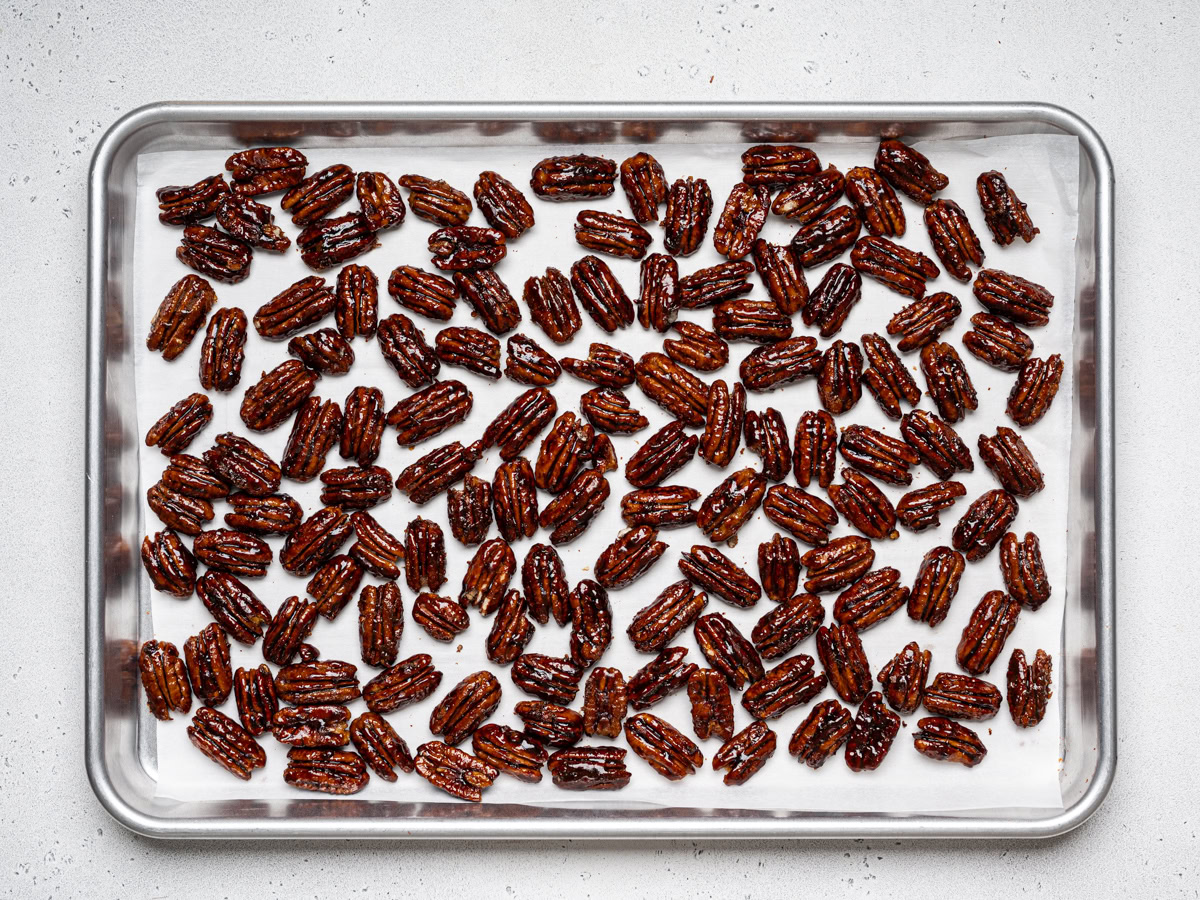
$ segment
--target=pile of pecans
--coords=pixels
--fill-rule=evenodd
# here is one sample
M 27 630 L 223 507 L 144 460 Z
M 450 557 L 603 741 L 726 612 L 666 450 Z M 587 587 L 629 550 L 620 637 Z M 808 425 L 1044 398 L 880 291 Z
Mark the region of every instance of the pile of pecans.
M 840 172 L 800 145 L 758 145 L 742 153 L 742 176 L 711 223 L 713 245 L 726 262 L 681 275 L 679 262 L 702 247 L 716 208 L 705 178 L 668 179 L 655 157 L 642 151 L 620 162 L 583 153 L 540 160 L 528 181 L 535 200 L 589 204 L 623 189 L 632 218 L 586 207 L 574 220 L 578 260 L 529 277 L 517 297 L 494 268 L 536 220 L 527 193 L 495 171 L 482 171 L 470 195 L 437 178 L 328 167 L 312 174 L 301 151 L 283 146 L 235 152 L 222 175 L 157 191 L 161 222 L 183 228 L 176 257 L 192 271 L 170 288 L 150 324 L 147 348 L 175 361 L 203 329 L 198 386 L 161 416 L 144 438 L 168 460 L 146 501 L 165 528 L 144 538 L 141 558 L 154 589 L 185 600 L 196 593 L 214 621 L 182 644 L 147 640 L 137 658 L 150 712 L 164 721 L 201 703 L 186 731 L 197 750 L 243 780 L 265 765 L 264 734 L 288 746 L 287 784 L 340 795 L 414 771 L 452 796 L 476 802 L 499 775 L 576 790 L 619 790 L 631 780 L 625 746 L 667 780 L 683 779 L 705 764 L 699 741 L 720 740 L 711 762 L 730 786 L 745 783 L 774 755 L 777 737 L 767 723 L 794 708 L 810 706 L 787 750 L 814 770 L 839 751 L 852 771 L 875 770 L 887 757 L 904 717 L 925 709 L 911 737 L 924 756 L 975 767 L 988 752 L 972 724 L 997 715 L 1005 695 L 986 679 L 1024 610 L 1033 615 L 1052 594 L 1037 535 L 1012 531 L 1021 501 L 1044 489 L 1043 473 L 1020 434 L 1051 407 L 1064 371 L 1059 355 L 1038 356 L 1028 331 L 1048 324 L 1054 298 L 1043 286 L 983 264 L 984 248 L 959 203 L 938 196 L 950 183 L 923 154 L 892 138 L 880 143 L 873 165 Z M 974 470 L 973 454 L 958 432 L 979 403 L 964 357 L 941 337 L 963 311 L 957 296 L 925 291 L 940 267 L 972 289 L 980 306 L 961 345 L 979 362 L 1014 375 L 1005 424 L 978 436 L 977 453 L 999 486 L 969 500 L 945 542 L 929 550 L 910 584 L 895 567 L 875 567 L 875 543 L 934 529 L 967 491 L 954 475 Z M 931 653 L 914 640 L 881 665 L 868 663 L 859 634 L 901 611 L 932 628 L 945 620 L 965 569 L 997 551 L 997 587 L 980 598 L 959 640 L 954 670 L 932 671 Z M 502 681 L 484 668 L 448 688 L 428 653 L 399 658 L 405 623 L 404 576 L 414 623 L 436 641 L 457 641 L 475 617 L 492 620 L 482 651 L 528 697 L 514 706 L 520 730 L 489 721 L 502 702 Z M 256 252 L 287 253 L 292 242 L 261 197 L 281 192 L 302 261 L 316 273 L 342 266 L 331 285 L 318 273 L 283 288 L 252 313 L 218 305 L 213 283 L 246 280 Z M 609 593 L 630 587 L 668 555 L 662 532 L 694 526 L 704 538 L 676 558 L 681 577 L 631 617 L 625 635 L 647 662 L 632 674 L 600 664 L 616 636 Z M 244 390 L 239 411 L 247 434 L 220 433 L 204 452 L 187 452 L 214 417 L 209 393 L 239 388 L 249 325 L 264 339 L 286 343 L 288 357 Z M 379 318 L 379 276 L 358 261 L 411 214 L 435 226 L 427 241 L 433 270 L 400 264 L 384 285 L 402 311 Z M 1051 656 L 1010 651 L 1006 703 L 1017 726 L 1036 727 L 1051 695 Z M 451 540 L 472 549 L 457 598 L 439 593 L 448 582 L 447 535 L 427 517 L 391 531 L 373 513 L 395 490 L 419 506 L 445 498 Z M 582 536 L 608 501 L 620 474 L 631 488 L 615 500 L 628 527 L 597 556 L 589 577 L 571 585 L 557 548 Z M 980 174 L 977 197 L 996 245 L 1039 233 L 1002 173 Z M 372 339 L 406 391 L 390 408 L 379 387 L 356 385 L 342 404 L 313 395 L 322 380 L 347 374 Z M 477 397 L 443 366 L 527 388 L 463 441 L 427 446 L 471 415 Z M 518 328 L 526 313 L 552 345 L 569 346 L 587 316 L 614 339 L 626 327 L 662 334 L 662 350 L 637 357 L 600 341 L 561 357 Z M 882 333 L 838 337 L 867 276 L 905 299 Z M 323 659 L 309 638 L 357 597 L 361 663 Z M 265 576 L 276 559 L 266 536 L 283 536 L 278 565 L 305 584 L 271 611 L 245 582 Z M 778 531 L 758 547 L 756 575 L 724 553 L 758 509 Z M 751 401 L 813 378 L 821 408 L 799 413 L 790 432 L 782 410 Z M 412 751 L 385 716 L 435 695 L 426 741 Z M 938 262 L 897 242 L 908 226 L 897 191 L 919 204 Z M 730 474 L 706 497 L 678 473 L 696 457 Z M 895 435 L 849 420 L 865 389 L 897 427 Z M 692 736 L 650 711 L 668 695 L 687 692 Z M 771 606 L 747 636 L 708 599 L 747 609 L 765 596 Z M 534 632 L 551 623 L 570 630 L 562 656 L 527 651 Z M 650 427 L 631 390 L 672 417 L 630 453 L 620 445 Z M 553 387 L 565 374 L 591 384 L 576 410 L 560 410 Z M 320 508 L 307 510 L 282 489 L 284 480 L 321 483 Z M 640 288 L 631 298 L 605 258 L 640 261 Z M 377 464 L 386 434 L 412 455 L 397 474 Z M 788 245 L 759 237 L 769 215 L 791 220 L 798 229 Z M 290 423 L 290 435 L 278 461 L 251 439 Z M 229 641 L 262 648 L 263 664 L 233 670 Z M 939 479 L 892 502 L 879 484 L 909 488 L 920 465 Z M 703 379 L 729 366 L 732 342 L 752 344 L 732 377 Z M 920 408 L 923 390 L 899 354 L 916 353 L 932 409 Z M 461 300 L 482 327 L 445 326 Z M 821 281 L 810 289 L 805 270 L 829 262 Z M 500 460 L 487 480 L 477 467 L 494 450 Z M 752 724 L 735 730 L 734 693 Z M 704 664 L 678 643 L 689 628 Z M 519 561 L 511 545 L 540 536 Z M 679 314 L 710 309 L 709 326 Z M 218 502 L 227 503 L 223 527 L 213 527 Z M 332 215 L 354 195 L 358 211 Z M 361 699 L 368 710 L 353 718 L 348 704 Z M 757 462 L 733 466 L 743 447 Z M 467 224 L 476 206 L 488 227 Z M 237 719 L 218 710 L 233 696 Z M 664 252 L 651 252 L 659 222 Z M 833 536 L 843 518 L 855 534 Z M 816 655 L 796 652 L 812 636 Z

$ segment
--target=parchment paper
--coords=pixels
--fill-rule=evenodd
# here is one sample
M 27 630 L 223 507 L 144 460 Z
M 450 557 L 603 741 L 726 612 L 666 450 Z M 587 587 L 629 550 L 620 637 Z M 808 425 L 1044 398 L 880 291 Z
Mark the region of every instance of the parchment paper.
M 986 263 L 1044 284 L 1057 298 L 1049 326 L 1033 330 L 1037 355 L 1062 354 L 1066 376 L 1048 416 L 1022 434 L 1045 473 L 1046 490 L 1021 503 L 1014 530 L 1039 534 L 1055 594 L 1036 614 L 1025 610 L 989 678 L 1002 687 L 1010 650 L 1045 648 L 1054 654 L 1057 680 L 1062 637 L 1072 396 L 1072 341 L 1078 150 L 1075 138 L 1042 135 L 916 144 L 951 180 L 943 196 L 959 201 L 985 245 Z M 769 724 L 779 737 L 776 755 L 746 786 L 726 788 L 709 763 L 720 742 L 704 742 L 705 769 L 679 783 L 668 783 L 630 752 L 631 784 L 618 794 L 576 795 L 554 788 L 548 775 L 536 786 L 501 776 L 484 800 L 503 803 L 686 806 L 742 809 L 906 812 L 1060 807 L 1061 719 L 1058 691 L 1040 728 L 1017 729 L 1005 710 L 977 727 L 989 753 L 974 770 L 921 757 L 910 737 L 923 711 L 909 717 L 880 769 L 856 775 L 836 756 L 817 772 L 798 764 L 786 751 L 788 739 L 811 707 L 797 708 Z M 225 151 L 146 154 L 140 159 L 135 254 L 135 332 L 142 336 L 167 288 L 189 271 L 173 257 L 181 231 L 158 223 L 154 189 L 167 184 L 186 184 L 223 169 Z M 494 169 L 525 189 L 533 163 L 546 155 L 579 152 L 578 147 L 522 146 L 307 151 L 310 172 L 336 162 L 392 174 L 417 173 L 445 179 L 468 194 L 481 169 Z M 227 797 L 280 798 L 302 796 L 282 781 L 287 749 L 264 735 L 269 764 L 246 785 L 214 766 L 188 743 L 185 716 L 160 724 L 146 714 L 144 724 L 156 730 L 158 792 L 178 799 Z M 437 701 L 464 676 L 486 666 L 496 671 L 505 692 L 493 720 L 520 727 L 512 706 L 526 697 L 482 650 L 491 623 L 472 611 L 472 627 L 449 645 L 433 641 L 411 618 L 412 593 L 402 583 L 406 619 L 399 657 L 428 652 L 446 676 L 435 696 L 387 716 L 412 749 L 429 738 L 428 716 Z M 936 629 L 912 622 L 902 611 L 861 636 L 875 674 L 910 639 L 933 651 L 932 672 L 955 671 L 954 650 L 974 605 L 986 591 L 1003 587 L 996 552 L 968 567 L 948 619 Z M 585 252 L 572 239 L 576 213 L 590 207 L 628 214 L 620 187 L 611 197 L 592 203 L 546 203 L 532 197 L 538 225 L 511 247 L 497 270 L 518 299 L 525 280 L 552 265 L 564 271 Z M 635 652 L 624 634 L 632 615 L 680 577 L 678 555 L 706 538 L 693 528 L 661 532 L 670 549 L 652 570 L 628 589 L 611 592 L 616 637 L 602 663 L 631 675 L 652 657 Z M 1014 376 L 994 371 L 961 348 L 960 339 L 978 305 L 967 287 L 942 274 L 928 289 L 949 291 L 962 299 L 964 313 L 944 338 L 959 348 L 979 393 L 979 408 L 957 427 L 974 453 L 977 436 L 1011 424 L 1002 411 Z M 623 469 L 613 474 L 609 505 L 580 539 L 560 549 L 572 582 L 587 576 L 599 552 L 622 531 L 618 500 L 630 487 L 622 476 L 625 459 L 668 418 L 633 387 L 628 396 L 651 420 L 650 430 L 613 438 Z M 138 439 L 170 405 L 198 388 L 200 337 L 171 364 L 136 342 Z M 215 418 L 189 450 L 201 454 L 223 430 L 246 434 L 279 460 L 291 422 L 269 434 L 249 434 L 237 415 L 243 393 L 260 375 L 287 358 L 285 344 L 262 341 L 251 329 L 241 384 L 229 395 L 213 394 Z M 504 379 L 496 383 L 444 366 L 441 377 L 461 379 L 475 392 L 475 408 L 465 423 L 413 450 L 399 448 L 390 429 L 378 462 L 394 474 L 420 455 L 446 441 L 476 439 L 493 415 L 526 387 Z M 1007 174 L 1042 233 L 1031 243 L 999 248 L 987 232 L 975 193 L 975 176 L 993 167 Z M 740 178 L 739 147 L 659 144 L 651 148 L 671 180 L 687 175 L 706 177 L 714 193 L 714 224 L 731 187 Z M 969 491 L 937 529 L 876 543 L 876 566 L 897 566 L 910 585 L 925 551 L 950 541 L 950 531 L 968 502 L 998 483 L 977 458 L 975 472 L 957 476 Z M 221 305 L 241 307 L 248 316 L 286 286 L 310 274 L 293 248 L 283 256 L 256 250 L 250 279 L 237 286 L 214 284 Z M 380 318 L 399 310 L 384 288 L 391 269 L 404 263 L 432 269 L 425 242 L 433 227 L 410 213 L 402 227 L 381 235 L 381 247 L 354 261 L 370 266 L 380 278 Z M 315 393 L 341 402 L 356 384 L 380 386 L 389 406 L 410 393 L 383 360 L 374 342 L 354 341 L 356 361 L 348 376 L 322 378 Z M 398 493 L 372 513 L 396 535 L 418 514 L 439 522 L 446 531 L 449 559 L 447 593 L 455 595 L 472 552 L 449 536 L 444 495 L 419 509 Z M 143 635 L 182 643 L 211 620 L 197 596 L 182 601 L 153 591 L 143 572 L 142 587 L 153 599 Z M 584 328 L 567 348 L 556 348 L 526 316 L 520 328 L 559 356 L 585 356 L 589 341 L 608 341 L 636 356 L 661 347 L 662 336 L 635 326 L 609 338 L 584 315 Z M 884 333 L 887 321 L 908 300 L 865 278 L 862 297 L 838 337 L 856 341 L 866 331 Z M 361 664 L 354 603 L 333 622 L 320 618 L 311 639 L 325 658 L 354 661 L 364 682 L 377 672 Z M 790 432 L 802 411 L 820 406 L 812 379 L 772 394 L 749 394 L 750 409 L 779 408 Z M 450 800 L 416 775 L 402 776 L 394 785 L 375 777 L 360 797 L 433 802 Z M 729 468 L 718 471 L 697 458 L 668 481 L 690 484 L 706 493 L 734 469 L 759 464 L 744 448 Z M 757 546 L 777 531 L 760 511 L 741 531 L 730 555 L 755 574 Z M 267 578 L 247 582 L 271 610 L 306 585 L 274 564 Z M 875 144 L 814 144 L 823 164 L 871 165 Z M 838 425 L 861 423 L 899 435 L 866 390 L 861 401 Z M 773 604 L 764 597 L 754 609 L 738 610 L 713 597 L 707 611 L 723 611 L 746 635 Z M 917 205 L 902 197 L 909 224 L 902 244 L 934 256 Z M 539 628 L 527 651 L 563 654 L 569 633 L 552 622 Z M 690 707 L 680 691 L 651 710 L 691 734 Z M 577 397 L 592 386 L 565 375 L 553 389 L 561 411 L 578 408 Z M 141 449 L 141 494 L 157 480 L 166 462 L 157 449 Z M 310 512 L 319 506 L 319 481 L 303 485 L 285 480 L 283 487 Z M 682 276 L 721 260 L 707 237 L 703 250 L 679 262 Z M 639 287 L 636 261 L 609 261 L 632 298 Z M 737 366 L 754 345 L 735 343 L 728 366 L 704 379 L 737 379 Z M 787 221 L 772 215 L 762 236 L 784 243 L 796 229 Z M 234 666 L 253 666 L 261 661 L 260 648 L 234 644 Z M 499 459 L 493 449 L 474 472 L 489 481 Z M 637 149 L 613 145 L 589 150 L 620 160 Z M 675 642 L 706 664 L 688 629 Z M 711 310 L 684 311 L 683 317 L 711 327 Z M 548 537 L 543 531 L 514 547 L 519 563 L 531 543 Z M 451 325 L 477 324 L 461 303 Z M 431 343 L 439 325 L 414 316 Z M 916 468 L 914 487 L 936 480 L 924 467 Z M 163 527 L 143 503 L 145 531 Z M 734 697 L 737 729 L 752 721 Z M 290 237 L 299 232 L 268 198 Z M 924 388 L 916 353 L 904 358 Z M 792 651 L 817 656 L 813 637 Z M 661 250 L 661 230 L 652 223 L 653 251 Z M 814 288 L 825 266 L 806 272 Z M 222 710 L 237 718 L 232 696 Z M 755 275 L 753 297 L 766 296 Z M 834 536 L 853 533 L 843 520 Z M 345 465 L 334 450 L 327 465 Z M 905 491 L 886 487 L 894 502 Z M 218 503 L 217 526 L 228 507 Z M 824 596 L 827 615 L 836 595 Z M 486 224 L 476 209 L 470 222 Z

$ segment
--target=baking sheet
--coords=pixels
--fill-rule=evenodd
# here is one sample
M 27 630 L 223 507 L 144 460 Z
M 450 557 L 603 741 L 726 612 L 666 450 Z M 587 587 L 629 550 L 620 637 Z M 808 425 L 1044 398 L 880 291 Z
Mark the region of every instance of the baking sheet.
M 1011 648 L 1061 650 L 1066 556 L 1072 357 L 1078 144 L 1074 137 L 1029 136 L 916 144 L 952 181 L 942 196 L 959 200 L 984 242 L 987 264 L 1033 279 L 1060 298 L 1047 328 L 1033 330 L 1037 355 L 1062 354 L 1067 375 L 1048 416 L 1022 434 L 1046 474 L 1047 489 L 1022 503 L 1014 529 L 1039 533 L 1055 595 L 1036 613 L 1024 612 L 990 678 L 1000 685 Z M 502 776 L 484 798 L 489 802 L 543 805 L 658 805 L 741 809 L 906 812 L 1060 807 L 1061 715 L 1057 693 L 1038 729 L 1016 729 L 1005 711 L 979 729 L 990 755 L 974 770 L 927 760 L 912 750 L 910 735 L 921 712 L 909 717 L 885 763 L 874 773 L 852 773 L 837 759 L 815 773 L 786 755 L 786 741 L 811 707 L 796 709 L 769 724 L 780 739 L 775 757 L 746 785 L 729 789 L 707 763 L 720 744 L 705 742 L 706 768 L 680 783 L 668 783 L 630 752 L 632 782 L 617 795 L 570 795 L 544 782 L 532 787 Z M 226 151 L 145 154 L 140 158 L 134 254 L 136 321 L 145 329 L 166 289 L 189 270 L 173 258 L 180 230 L 158 224 L 153 191 L 164 184 L 188 183 L 222 169 Z M 143 710 L 143 755 L 162 796 L 180 799 L 303 797 L 281 781 L 288 749 L 265 737 L 269 765 L 247 785 L 216 769 L 187 742 L 183 718 L 160 724 Z M 538 158 L 580 148 L 541 145 L 307 151 L 311 172 L 336 161 L 397 175 L 412 172 L 443 178 L 467 192 L 482 168 L 492 168 L 522 187 Z M 482 652 L 490 622 L 472 612 L 473 626 L 449 646 L 432 640 L 411 619 L 412 593 L 402 584 L 407 618 L 399 656 L 428 652 L 446 676 L 436 695 L 387 717 L 412 748 L 428 738 L 428 712 L 461 677 L 485 667 L 496 670 L 505 693 L 493 720 L 519 727 L 511 707 L 526 697 Z M 977 598 L 1002 585 L 995 553 L 968 568 L 948 620 L 932 631 L 899 613 L 861 636 L 874 673 L 910 639 L 933 651 L 932 671 L 956 671 L 954 649 Z M 584 207 L 627 212 L 621 190 L 605 200 L 581 204 L 533 202 L 539 224 L 511 247 L 497 270 L 517 297 L 525 279 L 553 265 L 565 271 L 583 252 L 571 237 L 575 214 Z M 647 575 L 624 590 L 611 592 L 616 638 L 602 661 L 630 675 L 652 657 L 635 652 L 623 635 L 631 616 L 678 576 L 677 554 L 706 539 L 696 528 L 662 532 L 671 549 Z M 1006 172 L 1042 232 L 1032 244 L 1000 248 L 988 236 L 973 192 L 976 174 L 991 167 Z M 139 438 L 167 407 L 196 387 L 200 339 L 171 364 L 137 345 L 135 363 Z M 465 423 L 410 452 L 387 437 L 378 463 L 394 473 L 442 441 L 475 439 L 494 413 L 525 388 L 505 379 L 495 383 L 449 367 L 442 374 L 464 381 L 476 393 L 475 409 Z M 717 213 L 740 173 L 736 146 L 661 144 L 652 148 L 670 178 L 703 175 L 712 186 Z M 877 566 L 895 565 L 910 585 L 925 550 L 945 542 L 965 503 L 996 484 L 978 461 L 975 472 L 959 476 L 969 494 L 935 529 L 876 544 Z M 293 281 L 310 274 L 294 251 L 281 256 L 256 251 L 251 278 L 237 286 L 214 284 L 221 305 L 238 305 L 249 314 Z M 259 375 L 286 358 L 286 347 L 250 334 L 242 383 L 231 395 L 212 395 L 215 419 L 192 446 L 199 453 L 223 430 L 247 433 L 237 414 L 243 392 Z M 402 228 L 381 235 L 381 247 L 355 261 L 371 266 L 381 280 L 380 316 L 399 310 L 383 288 L 390 270 L 401 263 L 429 267 L 425 241 L 433 226 L 409 215 Z M 151 597 L 142 635 L 181 643 L 211 620 L 197 597 L 182 601 L 154 592 L 143 574 L 141 587 Z M 957 428 L 968 443 L 1008 422 L 1002 411 L 1013 376 L 999 373 L 960 350 L 979 392 L 980 407 Z M 379 386 L 389 406 L 409 393 L 370 343 L 358 342 L 350 375 L 322 379 L 316 393 L 340 402 L 357 383 Z M 629 487 L 618 470 L 609 505 L 579 540 L 559 549 L 572 582 L 589 575 L 595 557 L 622 530 L 618 499 Z M 472 551 L 449 538 L 444 497 L 418 508 L 396 493 L 372 514 L 397 535 L 418 514 L 439 522 L 447 532 L 450 578 L 441 592 L 455 594 Z M 520 327 L 557 355 L 584 356 L 590 340 L 608 341 L 636 356 L 661 347 L 661 336 L 634 327 L 609 338 L 584 316 L 584 327 L 569 347 L 556 349 L 528 319 Z M 862 298 L 838 336 L 847 340 L 883 328 L 906 299 L 865 278 Z M 325 658 L 360 662 L 354 606 L 333 622 L 320 619 L 311 639 Z M 750 394 L 749 408 L 777 407 L 791 430 L 802 411 L 820 405 L 810 380 L 771 394 Z M 359 797 L 442 803 L 448 798 L 414 775 L 392 785 L 375 778 Z M 757 465 L 757 457 L 744 451 L 727 470 L 715 470 L 698 458 L 669 480 L 708 491 L 735 468 Z M 742 529 L 729 555 L 755 573 L 757 545 L 777 530 L 760 512 Z M 247 582 L 272 611 L 306 583 L 274 566 L 267 578 Z M 870 163 L 875 144 L 813 144 L 822 161 L 842 168 Z M 633 388 L 629 397 L 651 419 L 651 429 L 613 440 L 622 463 L 668 417 Z M 967 287 L 942 274 L 928 289 L 951 291 L 963 301 L 964 314 L 944 339 L 957 345 L 978 306 Z M 861 423 L 899 434 L 868 394 L 839 424 Z M 746 634 L 771 605 L 765 598 L 752 610 L 739 610 L 711 597 L 708 611 L 722 611 Z M 540 626 L 527 651 L 561 654 L 567 649 L 568 629 Z M 682 691 L 651 710 L 690 734 L 689 704 Z M 932 254 L 917 205 L 902 197 L 909 223 L 904 245 Z M 577 397 L 592 386 L 565 375 L 553 389 L 561 410 L 577 409 Z M 157 480 L 165 461 L 155 450 L 141 451 L 141 493 Z M 680 264 L 682 275 L 721 261 L 710 243 Z M 283 486 L 309 510 L 319 507 L 319 482 Z M 291 425 L 252 438 L 278 460 Z M 609 261 L 631 297 L 637 291 L 637 262 Z M 762 235 L 782 243 L 795 231 L 790 223 L 772 215 Z M 704 378 L 736 378 L 737 364 L 754 346 L 738 343 L 726 368 Z M 234 666 L 261 662 L 259 649 L 232 644 Z M 493 450 L 476 466 L 475 474 L 489 479 L 499 461 Z M 627 145 L 590 149 L 619 160 L 636 151 Z M 676 640 L 704 665 L 689 631 Z M 462 303 L 450 325 L 476 324 Z M 712 312 L 698 309 L 682 316 L 708 326 Z M 914 488 L 935 479 L 924 467 L 914 470 Z M 518 558 L 546 534 L 513 545 Z M 441 325 L 415 318 L 430 340 Z M 751 721 L 734 699 L 737 729 Z M 816 655 L 812 637 L 792 651 Z M 161 527 L 143 505 L 147 531 Z M 825 266 L 806 273 L 815 287 Z M 297 231 L 283 216 L 278 221 L 294 239 Z M 833 535 L 853 533 L 843 521 Z M 895 501 L 904 490 L 884 487 Z M 232 697 L 222 708 L 236 717 Z M 359 665 L 364 682 L 375 671 Z M 916 372 L 915 353 L 904 358 Z

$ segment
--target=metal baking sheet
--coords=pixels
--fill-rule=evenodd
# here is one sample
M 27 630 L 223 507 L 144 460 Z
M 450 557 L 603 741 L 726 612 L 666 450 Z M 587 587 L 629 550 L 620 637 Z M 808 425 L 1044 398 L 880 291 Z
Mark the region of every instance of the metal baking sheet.
M 397 836 L 406 835 L 494 836 L 875 835 L 1051 834 L 1073 826 L 1099 804 L 1112 772 L 1111 628 L 1104 627 L 1111 610 L 1108 328 L 1111 257 L 1111 178 L 1102 146 L 1086 126 L 1061 110 L 1037 106 L 837 107 L 814 106 L 652 107 L 171 106 L 140 110 L 116 125 L 99 150 L 93 167 L 89 430 L 89 560 L 88 767 L 98 794 L 117 818 L 139 831 L 166 836 Z M 136 508 L 136 443 L 125 436 L 132 409 L 130 352 L 136 328 L 129 323 L 133 172 L 138 155 L 160 150 L 234 149 L 249 143 L 285 140 L 305 147 L 474 145 L 484 149 L 492 142 L 555 143 L 574 138 L 605 143 L 684 142 L 729 143 L 731 153 L 760 138 L 874 143 L 883 131 L 915 140 L 1043 133 L 1075 134 L 1081 149 L 1075 316 L 1075 403 L 1072 440 L 1070 549 L 1064 655 L 1056 666 L 1057 689 L 1065 699 L 1063 783 L 1066 811 L 1011 810 L 996 814 L 827 814 L 708 809 L 569 809 L 488 804 L 476 808 L 438 802 L 326 799 L 170 801 L 156 796 L 138 719 L 133 661 L 139 633 L 135 546 L 140 539 Z

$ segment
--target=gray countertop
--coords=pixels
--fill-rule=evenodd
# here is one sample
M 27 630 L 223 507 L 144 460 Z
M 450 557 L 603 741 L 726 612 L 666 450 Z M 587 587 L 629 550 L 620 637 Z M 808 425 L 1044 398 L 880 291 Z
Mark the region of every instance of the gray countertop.
M 1188 664 L 1196 658 L 1195 589 L 1190 553 L 1200 539 L 1191 451 L 1196 437 L 1198 295 L 1190 209 L 1200 194 L 1196 68 L 1200 9 L 1194 2 L 1139 4 L 1098 2 L 881 4 L 685 3 L 606 4 L 528 3 L 467 14 L 459 4 L 396 6 L 365 1 L 278 4 L 213 3 L 201 18 L 198 5 L 11 2 L 0 15 L 1 257 L 6 277 L 0 311 L 3 532 L 0 536 L 0 620 L 6 640 L 0 665 L 0 897 L 91 897 L 400 895 L 729 897 L 772 895 L 901 895 L 1196 895 L 1200 790 L 1194 759 L 1198 719 Z M 103 812 L 86 783 L 82 754 L 84 293 L 87 166 L 97 139 L 118 116 L 137 105 L 164 99 L 1038 100 L 1065 105 L 1091 122 L 1109 145 L 1117 173 L 1117 461 L 1120 756 L 1115 787 L 1096 817 L 1070 835 L 1040 843 L 900 843 L 427 844 L 159 843 L 127 833 Z

